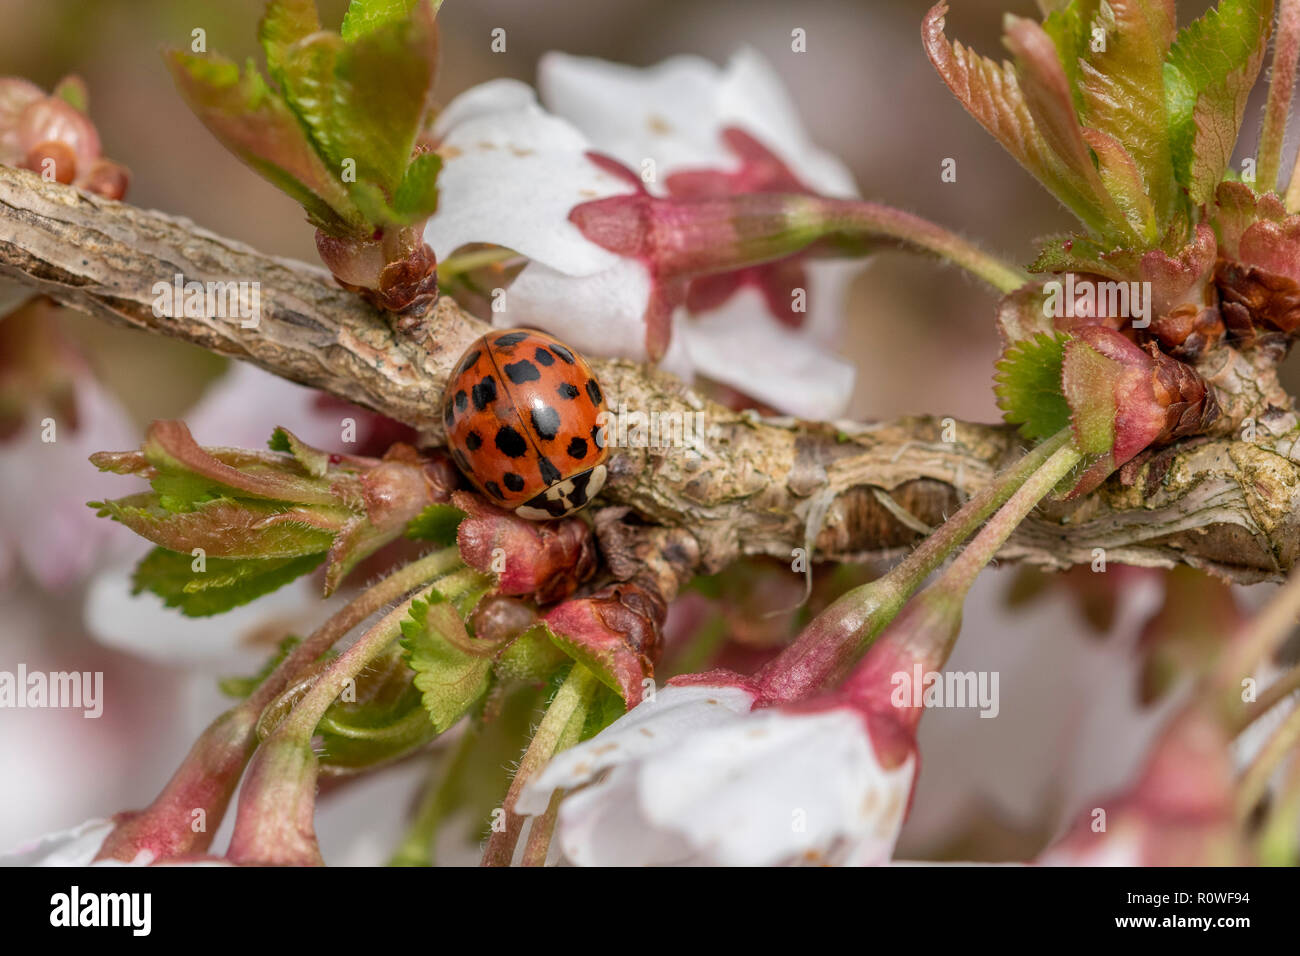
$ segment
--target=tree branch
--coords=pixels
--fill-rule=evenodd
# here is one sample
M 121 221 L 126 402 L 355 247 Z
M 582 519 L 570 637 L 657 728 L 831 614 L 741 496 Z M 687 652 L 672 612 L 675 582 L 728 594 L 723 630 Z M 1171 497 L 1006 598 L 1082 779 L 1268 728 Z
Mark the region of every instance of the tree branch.
M 453 362 L 486 327 L 444 296 L 416 338 L 395 335 L 379 313 L 336 285 L 323 269 L 267 256 L 180 219 L 91 196 L 23 171 L 0 167 L 0 273 L 68 305 L 125 326 L 185 340 L 334 394 L 417 427 L 429 443 L 440 443 L 439 398 Z M 698 545 L 698 570 L 715 572 L 741 555 L 765 554 L 788 560 L 793 549 L 812 545 L 815 558 L 855 560 L 910 546 L 1020 449 L 1014 433 L 1004 426 L 956 423 L 950 435 L 933 418 L 910 418 L 875 425 L 802 423 L 734 412 L 701 397 L 672 377 L 625 361 L 594 360 L 611 407 L 666 415 L 703 412 L 704 436 L 695 448 L 617 448 L 604 500 L 632 508 L 649 522 L 688 530 Z M 1205 370 L 1227 408 L 1225 435 L 1249 415 L 1257 418 L 1257 443 L 1218 438 L 1188 441 L 1158 453 L 1082 501 L 1049 505 L 1021 527 L 1002 554 L 1057 568 L 1093 560 L 1093 548 L 1105 548 L 1108 561 L 1161 566 L 1182 562 L 1207 567 L 1241 582 L 1282 576 L 1300 555 L 1300 465 L 1288 457 L 1298 437 L 1295 414 L 1271 373 L 1227 349 L 1214 369 Z M 254 281 L 260 284 L 261 316 L 256 328 L 242 328 L 240 318 L 155 316 L 153 285 L 180 276 L 200 282 Z

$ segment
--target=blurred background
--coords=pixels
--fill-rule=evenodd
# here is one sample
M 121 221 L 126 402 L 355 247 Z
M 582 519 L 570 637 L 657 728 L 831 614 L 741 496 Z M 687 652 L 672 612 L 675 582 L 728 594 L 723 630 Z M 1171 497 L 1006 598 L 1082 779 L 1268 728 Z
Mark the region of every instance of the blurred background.
M 962 110 L 929 66 L 918 39 L 927 0 L 623 0 L 447 0 L 440 14 L 443 58 L 438 89 L 442 102 L 484 80 L 507 75 L 531 82 L 539 55 L 551 48 L 644 66 L 682 52 L 722 61 L 742 43 L 755 47 L 774 64 L 790 91 L 813 141 L 848 163 L 864 196 L 897 205 L 960 231 L 1015 261 L 1029 261 L 1036 237 L 1069 229 L 1074 221 Z M 1159 601 L 1158 583 L 1139 575 L 1122 591 L 1115 630 L 1103 639 L 1090 631 L 1066 588 L 1055 588 L 1025 612 L 1004 608 L 1009 572 L 988 574 L 973 598 L 953 668 L 1003 668 L 1001 719 L 978 720 L 974 711 L 933 714 L 922 725 L 926 765 L 903 853 L 1011 858 L 1033 851 L 1082 796 L 1112 788 L 1129 774 L 1155 719 L 1132 704 L 1133 642 L 1142 617 Z M 0 75 L 23 76 L 49 89 L 66 72 L 84 76 L 106 155 L 131 169 L 130 202 L 189 217 L 203 227 L 274 254 L 316 261 L 312 233 L 297 207 L 223 150 L 183 106 L 159 57 L 163 47 L 187 45 L 194 27 L 206 29 L 208 48 L 238 59 L 256 55 L 257 0 L 0 0 Z M 187 667 L 119 641 L 118 650 L 87 639 L 83 619 L 90 589 L 108 586 L 89 573 L 52 589 L 35 584 L 21 564 L 9 568 L 0 592 L 0 668 L 104 670 L 111 704 L 98 722 L 60 711 L 0 711 L 0 850 L 29 837 L 149 801 L 200 729 L 222 708 L 212 677 L 251 660 L 244 637 L 261 627 L 252 617 L 220 625 L 236 636 L 186 633 L 186 641 L 212 640 L 216 651 L 194 646 Z M 990 376 L 999 346 L 992 319 L 993 295 L 955 270 L 888 250 L 869 261 L 853 285 L 842 351 L 860 369 L 850 415 L 864 420 L 921 412 L 994 421 Z M 83 316 L 66 315 L 64 330 L 137 431 L 154 418 L 186 415 L 224 371 L 224 362 L 190 346 L 120 330 Z M 327 859 L 339 862 L 381 862 L 401 825 L 393 804 L 378 804 L 378 777 L 331 798 L 322 809 L 321 832 Z M 947 32 L 988 55 L 999 56 L 1002 12 L 1036 16 L 1033 0 L 955 0 Z M 234 400 L 208 406 L 201 442 L 229 444 L 255 411 Z M 19 505 L 28 491 L 24 469 L 0 464 L 0 495 Z M 73 490 L 82 499 L 125 492 L 120 485 L 102 485 L 88 466 Z M 404 767 L 392 772 L 394 792 L 413 787 L 421 771 Z M 346 0 L 320 0 L 323 22 L 337 25 Z M 807 30 L 808 54 L 790 52 L 790 30 Z M 507 30 L 507 52 L 490 52 L 490 32 Z M 957 160 L 957 182 L 940 182 L 945 158 Z M 1179 3 L 1182 22 L 1203 12 L 1205 3 Z M 6 442 L 0 454 L 12 460 L 23 451 Z M 122 436 L 123 448 L 137 444 L 139 434 Z

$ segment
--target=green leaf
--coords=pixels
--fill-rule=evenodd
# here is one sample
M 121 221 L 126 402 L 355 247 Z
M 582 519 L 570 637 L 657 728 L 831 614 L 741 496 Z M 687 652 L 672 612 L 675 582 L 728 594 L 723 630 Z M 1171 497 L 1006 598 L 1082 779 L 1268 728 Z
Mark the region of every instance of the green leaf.
M 1092 163 L 1078 165 L 1076 156 L 1062 157 L 1055 152 L 1039 127 L 1016 72 L 1009 63 L 999 64 L 955 42 L 951 44 L 942 32 L 945 7 L 940 4 L 927 16 L 923 29 L 923 42 L 933 66 L 969 113 L 1001 143 L 1005 149 L 1076 215 L 1090 229 L 1102 236 L 1128 237 L 1128 228 L 1122 214 L 1107 193 Z
M 306 444 L 295 435 L 282 427 L 277 427 L 268 441 L 268 447 L 273 451 L 290 453 L 310 476 L 317 478 L 325 476 L 330 462 L 330 454 Z
M 497 675 L 529 681 L 548 680 L 569 659 L 568 655 L 555 644 L 547 627 L 539 622 L 514 639 L 498 656 L 495 665 Z M 620 697 L 620 711 L 624 710 Z
M 287 48 L 296 42 L 321 30 L 321 26 L 315 0 L 271 0 L 259 25 L 259 39 L 267 60 L 268 72 L 277 83 L 281 83 Z
M 429 217 L 436 211 L 438 204 L 438 191 L 437 182 L 442 164 L 441 158 L 438 154 L 430 152 L 418 155 L 409 166 L 394 198 L 393 209 L 396 216 L 403 224 L 413 224 Z
M 352 203 L 361 203 L 374 222 L 377 215 L 375 189 L 390 201 L 402 182 L 418 136 L 431 108 L 431 92 L 436 70 L 436 33 L 427 3 L 415 4 L 409 18 L 395 19 L 386 16 L 357 33 L 351 43 L 337 34 L 318 32 L 285 51 L 280 80 L 287 101 L 335 177 L 343 175 L 345 166 L 355 165 L 356 183 L 349 183 Z
M 1080 235 L 1054 236 L 1045 241 L 1038 256 L 1028 269 L 1034 273 L 1057 273 L 1072 272 L 1093 273 L 1117 280 L 1131 280 L 1137 277 L 1142 251 L 1123 247 L 1114 247 Z
M 130 528 L 136 533 L 157 545 L 187 554 L 198 547 L 211 557 L 242 559 L 275 559 L 320 554 L 329 549 L 336 533 L 319 514 L 304 508 L 291 508 L 263 502 L 217 498 L 199 504 L 191 510 L 178 512 L 164 508 L 156 494 L 139 493 L 119 499 L 91 503 L 100 517 L 108 517 Z
M 595 698 L 589 705 L 580 739 L 584 741 L 593 737 L 627 712 L 627 708 L 621 695 L 603 684 L 597 689 Z
M 358 677 L 354 687 L 356 700 L 336 700 L 323 715 L 316 728 L 321 745 L 318 751 L 323 766 L 338 770 L 353 770 L 386 762 L 400 757 L 425 744 L 437 734 L 424 709 L 420 690 L 413 684 L 414 674 L 406 665 L 402 648 L 395 643 L 390 649 L 368 665 Z
M 421 691 L 423 704 L 437 732 L 444 732 L 456 723 L 488 690 L 492 675 L 492 657 L 472 654 L 461 648 L 470 641 L 460 611 L 435 590 L 427 600 L 416 600 L 401 627 L 403 635 L 401 645 L 406 651 L 406 663 L 416 674 L 414 684 Z
M 418 515 L 409 522 L 404 532 L 405 536 L 412 539 L 433 541 L 445 547 L 455 545 L 458 527 L 466 514 L 458 508 L 447 504 L 433 504 L 428 506 Z
M 304 207 L 312 223 L 333 236 L 363 236 L 370 232 L 335 172 L 328 168 L 317 154 L 307 134 L 281 98 L 270 89 L 250 61 L 242 73 L 236 64 L 219 56 L 197 56 L 173 50 L 166 57 L 183 99 L 214 136 L 249 166 Z
M 1087 48 L 1091 38 L 1090 24 L 1086 21 L 1081 3 L 1062 0 L 1057 9 L 1053 10 L 1043 21 L 1042 28 L 1053 41 L 1069 83 L 1076 109 L 1083 109 L 1082 95 L 1079 89 L 1079 62 Z
M 324 558 L 323 554 L 268 560 L 227 559 L 207 557 L 205 571 L 193 571 L 191 556 L 155 547 L 138 565 L 133 575 L 133 594 L 147 590 L 159 596 L 167 606 L 177 608 L 185 615 L 194 617 L 215 615 L 245 604 L 284 585 L 316 568 Z
M 1031 440 L 1040 440 L 1051 436 L 1070 424 L 1070 408 L 1062 391 L 1061 379 L 1064 348 L 1070 337 L 1062 333 L 1040 334 L 1009 346 L 997 364 L 995 394 L 1006 421 L 1019 425 L 1020 434 Z
M 1230 161 L 1239 133 L 1248 97 L 1258 74 L 1268 42 L 1273 6 L 1272 0 L 1226 0 L 1179 32 L 1165 65 L 1166 95 L 1165 108 L 1172 139 L 1172 155 L 1178 181 L 1187 188 L 1193 203 L 1209 202 Z
M 418 0 L 352 0 L 345 14 L 340 33 L 345 41 L 351 42 L 381 27 L 407 19 Z M 437 11 L 441 4 L 441 0 L 436 0 L 432 4 L 432 10 Z
M 1076 0 L 1081 15 L 1091 28 L 1105 30 L 1104 45 L 1090 42 L 1079 50 L 1081 59 L 1077 79 L 1082 100 L 1081 123 L 1110 137 L 1131 156 L 1140 174 L 1162 230 L 1179 209 L 1165 105 L 1165 81 L 1163 64 L 1175 34 L 1174 0 Z

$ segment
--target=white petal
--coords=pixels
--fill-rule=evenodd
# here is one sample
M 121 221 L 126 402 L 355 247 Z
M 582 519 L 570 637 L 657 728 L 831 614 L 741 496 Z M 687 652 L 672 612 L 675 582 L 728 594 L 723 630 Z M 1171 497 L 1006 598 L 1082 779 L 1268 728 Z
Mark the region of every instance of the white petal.
M 582 277 L 573 277 L 535 262 L 526 266 L 506 292 L 502 300 L 505 308 L 492 316 L 497 328 L 523 326 L 535 327 L 554 335 L 572 347 L 590 355 L 644 360 L 646 356 L 646 312 L 651 290 L 651 277 L 639 260 L 618 257 L 607 269 Z
M 788 414 L 811 419 L 832 419 L 842 414 L 852 393 L 855 367 L 817 346 L 808 335 L 785 327 L 770 315 L 758 291 L 747 287 L 734 294 L 723 307 L 680 324 L 678 332 L 685 338 L 687 353 L 697 372 L 733 387 Z
M 103 644 L 154 660 L 224 674 L 256 667 L 274 651 L 274 642 L 290 633 L 306 634 L 344 599 L 336 597 L 329 602 L 321 600 L 318 584 L 309 577 L 301 578 L 248 604 L 211 617 L 186 617 L 150 592 L 132 595 L 130 577 L 135 562 L 122 562 L 105 569 L 92 579 L 86 596 L 83 614 L 86 630 Z
M 344 413 L 335 410 L 323 411 L 319 405 L 320 391 L 299 385 L 245 362 L 233 362 L 227 372 L 207 388 L 202 399 L 186 414 L 185 420 L 195 438 L 201 445 L 264 449 L 276 425 L 285 427 L 306 443 L 330 450 L 347 450 L 342 441 Z
M 457 126 L 472 120 L 501 113 L 527 109 L 538 102 L 531 87 L 520 81 L 507 78 L 502 78 L 482 83 L 456 96 L 439 114 L 433 128 L 434 139 L 440 141 Z
M 771 865 L 784 862 L 827 861 L 846 842 L 853 846 L 852 863 L 878 863 L 887 860 L 902 822 L 915 768 L 911 760 L 890 771 L 880 767 L 860 716 L 845 708 L 817 714 L 790 714 L 780 711 L 761 711 L 693 736 L 671 750 L 656 755 L 639 767 L 637 795 L 642 814 L 661 831 L 679 833 L 712 864 L 746 866 Z
M 639 171 L 646 159 L 654 160 L 656 176 L 650 191 L 662 193 L 661 184 L 671 173 L 688 169 L 737 170 L 740 160 L 725 146 L 721 133 L 729 126 L 743 128 L 779 157 L 808 189 L 831 196 L 852 197 L 859 195 L 850 172 L 842 162 L 809 142 L 794 105 L 770 64 L 752 48 L 742 48 L 731 58 L 725 70 L 698 56 L 677 56 L 645 69 L 550 51 L 540 59 L 537 84 L 546 107 L 576 125 L 596 147 Z
M 689 863 L 695 855 L 690 845 L 680 836 L 657 829 L 642 815 L 636 795 L 636 767 L 621 766 L 613 769 L 604 780 L 567 797 L 561 805 L 558 827 L 560 848 L 566 861 L 581 866 L 652 866 Z
M 484 242 L 503 246 L 569 275 L 589 275 L 611 266 L 619 257 L 589 241 L 568 219 L 571 209 L 586 201 L 634 192 L 633 186 L 585 158 L 592 146 L 573 125 L 542 110 L 529 93 L 527 103 L 514 81 L 496 81 L 463 94 L 450 104 L 438 128 L 442 137 L 438 148 L 444 163 L 439 180 L 441 204 L 425 229 L 425 238 L 441 261 L 466 244 Z
M 0 867 L 37 866 L 85 866 L 90 864 L 114 826 L 110 820 L 93 819 L 68 830 L 46 835 L 0 856 Z
M 729 62 L 718 93 L 718 122 L 720 126 L 739 126 L 744 128 L 780 157 L 803 184 L 814 192 L 839 198 L 854 198 L 858 196 L 856 185 L 847 167 L 832 155 L 817 148 L 809 141 L 800 121 L 794 104 L 773 68 L 756 50 L 746 47 L 738 51 Z
M 138 444 L 138 430 L 118 402 L 87 375 L 82 377 L 76 392 L 79 425 L 75 431 L 65 422 L 56 422 L 55 441 L 42 441 L 41 412 L 31 415 L 22 432 L 0 447 L 0 487 L 13 490 L 0 498 L 0 527 L 26 570 L 46 589 L 57 590 L 82 579 L 101 561 L 128 546 L 133 536 L 128 530 L 96 515 L 85 502 L 122 493 L 123 483 L 119 476 L 100 473 L 86 459 L 95 451 L 128 448 Z
M 555 789 L 569 789 L 592 780 L 603 769 L 643 758 L 662 750 L 680 745 L 681 741 L 704 730 L 735 719 L 736 715 L 748 712 L 754 701 L 754 694 L 742 688 L 731 686 L 686 685 L 666 687 L 617 720 L 593 738 L 553 758 L 536 778 L 525 786 L 516 803 L 518 812 L 531 815 L 544 812 Z
M 551 52 L 541 58 L 538 69 L 538 87 L 546 107 L 573 123 L 601 150 L 639 171 L 645 159 L 654 159 L 658 184 L 671 172 L 687 168 L 734 170 L 738 165 L 736 157 L 723 144 L 717 112 L 717 101 L 722 72 L 714 63 L 696 56 L 676 56 L 647 69 L 637 68 L 596 59 Z
M 862 260 L 810 259 L 805 261 L 807 277 L 807 312 L 800 332 L 819 344 L 832 347 L 843 340 L 849 295 L 852 284 L 868 263 Z

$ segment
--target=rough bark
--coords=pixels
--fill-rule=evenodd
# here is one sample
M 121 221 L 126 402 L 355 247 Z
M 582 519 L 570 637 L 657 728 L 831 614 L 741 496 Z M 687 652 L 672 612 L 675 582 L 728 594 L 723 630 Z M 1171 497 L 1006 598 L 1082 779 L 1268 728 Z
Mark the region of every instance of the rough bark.
M 452 363 L 486 326 L 443 297 L 417 340 L 396 336 L 379 313 L 336 285 L 323 269 L 268 256 L 178 218 L 94 197 L 20 171 L 0 167 L 0 275 L 119 325 L 182 339 L 358 403 L 417 427 L 430 444 L 441 440 L 437 402 Z M 1006 426 L 910 418 L 876 424 L 794 422 L 736 413 L 701 397 L 674 378 L 627 361 L 593 361 L 612 408 L 672 414 L 704 412 L 705 434 L 697 448 L 617 448 L 604 500 L 632 508 L 649 522 L 689 531 L 698 546 L 698 570 L 715 571 L 745 553 L 789 558 L 794 548 L 809 547 L 818 559 L 855 560 L 910 546 L 1022 447 Z M 1205 368 L 1228 412 L 1215 437 L 1187 441 L 1160 452 L 1079 502 L 1046 505 L 1016 533 L 1002 555 L 1057 568 L 1093 560 L 1095 548 L 1105 548 L 1108 561 L 1149 565 L 1195 564 L 1243 582 L 1278 577 L 1294 564 L 1300 551 L 1300 474 L 1298 432 L 1290 400 L 1279 388 L 1270 366 L 1226 349 Z M 256 328 L 243 328 L 239 318 L 168 318 L 155 315 L 153 286 L 179 275 L 202 282 L 260 282 L 261 316 Z M 1255 442 L 1231 440 L 1247 416 L 1256 420 Z

